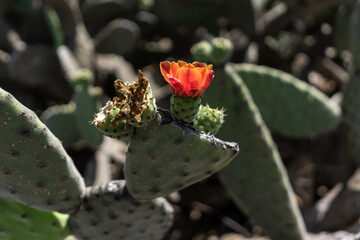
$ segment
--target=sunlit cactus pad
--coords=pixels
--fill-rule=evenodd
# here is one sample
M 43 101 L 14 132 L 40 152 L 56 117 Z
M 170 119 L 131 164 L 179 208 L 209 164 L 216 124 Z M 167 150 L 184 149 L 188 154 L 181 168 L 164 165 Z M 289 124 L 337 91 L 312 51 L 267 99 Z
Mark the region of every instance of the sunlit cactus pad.
M 0 197 L 0 239 L 4 240 L 63 240 L 69 233 L 68 224 L 67 226 L 68 215 L 49 212 L 45 212 L 31 208 L 15 202 L 8 201 Z
M 2 138 L 0 141 L 0 196 L 12 201 L 16 201 L 41 210 L 62 212 L 67 213 L 73 211 L 76 207 L 85 188 L 83 180 L 70 158 L 59 141 L 37 117 L 35 113 L 25 107 L 16 100 L 12 95 L 1 89 L 0 90 L 0 134 Z
M 321 92 L 314 87 L 282 71 L 267 67 L 250 64 L 236 64 L 234 67 L 236 71 L 242 78 L 249 89 L 256 105 L 257 105 L 265 122 L 269 128 L 288 136 L 301 137 L 317 134 L 337 125 L 340 119 L 340 107 L 329 99 L 326 95 Z
M 224 142 L 210 135 L 205 134 L 185 125 L 182 125 L 171 118 L 170 113 L 164 110 L 159 110 L 158 118 L 151 123 L 146 127 L 136 129 L 128 147 L 126 164 L 125 165 L 125 177 L 130 194 L 139 200 L 147 200 L 167 195 L 208 177 L 228 164 L 237 154 L 239 150 L 237 143 Z
M 142 239 L 151 240 L 161 240 L 172 224 L 173 218 L 173 210 L 170 204 L 164 198 L 159 198 L 146 203 L 140 203 L 134 200 L 128 193 L 125 185 L 125 181 L 113 181 L 104 185 L 88 188 L 84 197 L 81 208 L 76 212 L 70 216 L 70 226 L 73 234 L 80 239 L 93 240 L 110 240 L 115 239 L 138 240 Z
M 275 240 L 305 240 L 305 227 L 295 200 L 292 188 L 280 155 L 268 129 L 265 124 L 257 107 L 254 102 L 248 89 L 242 79 L 230 65 L 227 65 L 224 72 L 218 71 L 217 77 L 214 81 L 212 86 L 208 90 L 208 96 L 206 99 L 212 105 L 217 103 L 226 108 L 229 115 L 219 133 L 220 138 L 230 138 L 230 140 L 238 142 L 241 149 L 238 155 L 229 165 L 219 172 L 220 178 L 237 205 L 250 216 L 253 221 L 261 227 L 266 235 Z M 224 91 L 217 91 L 221 87 Z

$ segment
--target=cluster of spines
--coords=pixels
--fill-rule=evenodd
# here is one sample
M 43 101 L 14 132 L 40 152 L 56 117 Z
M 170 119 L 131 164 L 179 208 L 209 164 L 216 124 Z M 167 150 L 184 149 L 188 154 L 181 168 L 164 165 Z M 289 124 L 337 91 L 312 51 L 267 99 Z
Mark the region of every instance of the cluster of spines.
M 218 132 L 224 122 L 224 110 L 222 109 L 212 109 L 207 105 L 205 106 L 200 106 L 200 107 L 199 111 L 194 120 L 194 126 L 197 130 L 202 131 L 209 134 L 214 135 Z

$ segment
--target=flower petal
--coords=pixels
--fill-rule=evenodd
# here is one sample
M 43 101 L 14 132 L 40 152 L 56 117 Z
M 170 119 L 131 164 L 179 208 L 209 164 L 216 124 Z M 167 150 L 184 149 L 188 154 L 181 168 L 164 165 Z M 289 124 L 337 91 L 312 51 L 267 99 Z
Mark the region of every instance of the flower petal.
M 197 88 L 201 88 L 201 84 L 199 80 L 201 79 L 201 74 L 197 71 L 195 67 L 194 68 L 184 67 L 180 67 L 178 71 L 178 78 L 184 86 L 186 92 L 187 90 L 187 93 L 190 89 Z
M 178 64 L 179 67 L 182 67 L 188 64 L 189 63 L 183 62 L 185 61 L 178 60 L 177 64 Z
M 177 72 L 179 68 L 179 65 L 175 62 L 171 62 L 170 74 L 170 76 L 177 78 Z
M 212 69 L 209 74 L 208 74 L 206 79 L 201 88 L 201 96 L 202 94 L 207 88 L 211 82 L 214 76 L 214 72 Z
M 164 61 L 160 63 L 160 68 L 162 75 L 167 82 L 170 83 L 168 78 L 168 74 L 169 76 L 171 72 L 171 68 L 172 64 L 168 61 Z
M 185 90 L 183 84 L 177 79 L 173 77 L 169 76 L 168 78 L 170 82 L 168 83 L 171 85 L 172 89 L 175 94 L 179 94 Z
M 208 65 L 204 63 L 195 62 L 191 63 L 187 63 L 180 60 L 176 62 L 172 62 L 166 61 L 160 63 L 160 69 L 163 76 L 168 83 L 171 87 L 174 94 L 181 97 L 197 97 L 201 96 L 210 83 L 214 75 L 213 69 L 213 65 Z
M 196 67 L 201 68 L 209 66 L 208 65 L 204 63 L 195 62 L 191 63 Z
M 195 69 L 197 69 L 197 71 L 201 74 L 201 78 L 200 80 L 202 86 L 206 81 L 206 79 L 208 75 L 210 72 L 210 70 L 208 68 L 204 67 L 199 67 Z

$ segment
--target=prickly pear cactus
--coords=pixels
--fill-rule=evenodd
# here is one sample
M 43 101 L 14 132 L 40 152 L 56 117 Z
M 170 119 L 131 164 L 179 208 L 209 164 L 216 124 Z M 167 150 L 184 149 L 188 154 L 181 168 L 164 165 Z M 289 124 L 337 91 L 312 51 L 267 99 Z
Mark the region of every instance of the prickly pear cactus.
M 339 51 L 347 50 L 351 52 L 352 56 L 352 65 L 353 69 L 360 69 L 360 49 L 359 45 L 360 37 L 360 20 L 359 16 L 360 6 L 360 1 L 356 0 L 357 1 L 344 2 L 344 4 L 339 7 L 335 16 L 334 34 L 333 35 L 334 39 L 334 43 L 336 47 Z
M 175 119 L 184 121 L 185 122 L 189 123 L 193 122 L 194 119 L 199 110 L 201 102 L 201 97 L 195 98 L 185 98 L 178 96 L 172 95 L 170 100 L 171 104 L 170 108 L 171 110 L 172 115 Z
M 82 202 L 81 208 L 76 212 L 70 215 L 70 226 L 73 234 L 80 239 L 95 240 L 105 240 L 120 239 L 133 240 L 146 239 L 161 240 L 172 224 L 173 218 L 173 210 L 170 204 L 164 198 L 158 198 L 146 203 L 139 203 L 130 196 L 126 190 L 125 181 L 113 181 L 103 185 L 92 187 L 87 189 Z
M 341 129 L 344 155 L 349 169 L 352 167 L 358 167 L 360 164 L 360 159 L 359 155 L 360 151 L 360 139 L 359 120 L 360 122 L 359 108 L 360 96 L 359 98 L 360 86 L 360 51 L 358 42 L 360 38 L 360 19 L 358 15 L 360 8 L 360 1 L 357 0 L 350 6 L 346 10 L 344 18 L 350 26 L 349 28 L 348 38 L 352 41 L 349 41 L 348 49 L 350 50 L 353 55 L 353 72 L 351 78 L 344 87 L 343 92 L 342 111 L 343 109 L 343 120 L 341 125 Z
M 114 53 L 120 55 L 124 55 L 128 54 L 134 50 L 136 46 L 141 34 L 141 30 L 138 25 L 134 22 L 130 20 L 126 19 L 115 19 L 109 23 L 94 36 L 94 44 L 97 52 L 102 53 Z
M 13 202 L 0 198 L 0 239 L 5 240 L 22 240 L 26 239 L 37 240 L 63 240 L 69 233 L 68 223 L 67 225 L 68 215 L 49 212 L 45 212 L 31 208 L 21 204 Z
M 212 39 L 211 43 L 213 47 L 211 57 L 211 61 L 215 64 L 223 64 L 227 62 L 231 57 L 232 56 L 233 48 L 232 42 L 228 39 L 220 37 L 219 37 Z
M 335 22 L 334 27 L 334 32 L 333 36 L 334 44 L 337 50 L 342 51 L 351 49 L 350 48 L 350 40 L 351 18 L 351 8 L 353 8 L 353 6 L 348 6 L 343 5 L 338 8 L 336 13 L 334 17 Z
M 360 132 L 359 125 L 360 121 L 359 106 L 360 98 L 359 100 L 360 86 L 360 73 L 356 72 L 351 78 L 344 89 L 343 102 L 342 101 L 343 120 L 341 126 L 344 152 L 346 161 L 350 164 L 348 167 L 360 165 Z
M 81 69 L 80 63 L 78 61 L 70 48 L 65 45 L 64 45 L 57 47 L 56 52 L 61 68 L 64 74 L 66 79 L 74 89 L 75 85 L 72 80 L 78 73 L 79 69 Z
M 219 172 L 219 176 L 223 183 L 230 193 L 237 205 L 251 217 L 255 223 L 262 227 L 265 233 L 272 239 L 302 240 L 305 239 L 305 227 L 299 210 L 295 200 L 293 191 L 290 185 L 288 177 L 276 147 L 271 137 L 269 130 L 265 125 L 257 108 L 249 92 L 241 78 L 236 72 L 231 65 L 227 65 L 225 72 L 218 68 L 216 77 L 204 97 L 204 101 L 208 101 L 212 105 L 218 104 L 227 110 L 228 116 L 218 135 L 223 138 L 238 142 L 241 149 L 238 155 L 229 165 Z M 220 87 L 223 91 L 217 91 Z
M 92 122 L 94 116 L 98 110 L 100 105 L 99 101 L 92 96 L 92 91 L 95 87 L 89 86 L 78 85 L 75 89 L 75 94 L 74 101 L 76 105 L 76 110 L 75 114 L 76 118 L 77 126 L 81 134 L 83 139 L 91 146 L 95 148 L 103 141 L 103 135 L 98 131 L 91 125 L 91 120 Z
M 120 108 L 117 108 L 113 102 L 112 101 L 108 101 L 105 106 L 101 109 L 99 113 L 97 113 L 93 123 L 100 132 L 105 135 L 113 138 L 127 140 L 125 139 L 129 139 L 132 135 L 134 131 L 134 126 L 129 124 L 128 124 L 126 120 L 122 120 L 118 121 L 117 117 L 120 112 Z
M 81 68 L 79 62 L 69 48 L 65 46 L 59 46 L 57 49 L 57 55 L 66 78 L 74 91 L 73 99 L 75 111 L 74 112 L 76 126 L 73 126 L 72 122 L 67 128 L 68 130 L 71 126 L 73 132 L 68 134 L 67 136 L 73 136 L 73 142 L 70 141 L 65 145 L 68 146 L 75 142 L 75 133 L 79 133 L 81 139 L 83 139 L 90 147 L 97 148 L 101 143 L 104 137 L 90 124 L 94 116 L 101 106 L 100 97 L 102 94 L 102 88 L 93 86 L 94 78 L 92 71 L 86 68 Z M 54 122 L 59 116 L 54 117 Z M 63 131 L 61 130 L 55 132 L 57 133 Z M 61 134 L 63 135 L 67 134 L 67 132 Z
M 212 63 L 217 65 L 221 65 L 225 63 L 231 58 L 233 50 L 233 46 L 232 42 L 228 39 L 226 38 L 218 37 L 213 39 L 209 42 L 204 40 L 196 44 L 191 48 L 191 52 L 193 56 L 194 59 L 201 62 Z
M 84 69 L 78 68 L 80 69 L 75 70 L 73 74 L 71 75 L 69 79 L 70 83 L 73 87 L 74 88 L 78 85 L 87 86 L 93 83 L 94 81 L 94 77 L 92 73 L 89 69 Z
M 224 142 L 212 136 L 199 132 L 192 128 L 181 124 L 171 118 L 170 113 L 160 109 L 158 118 L 145 127 L 136 129 L 128 147 L 127 156 L 124 172 L 128 190 L 133 197 L 138 200 L 143 201 L 166 195 L 190 185 L 211 175 L 228 164 L 234 158 L 238 152 L 238 146 L 236 143 Z
M 156 116 L 156 106 L 155 99 L 152 94 L 149 82 L 143 75 L 141 71 L 139 71 L 138 80 L 134 83 L 130 84 L 126 84 L 119 80 L 115 80 L 115 88 L 119 95 L 119 96 L 114 97 L 112 101 L 108 101 L 98 114 L 96 114 L 93 123 L 97 128 L 101 132 L 105 135 L 113 138 L 122 139 L 128 139 L 133 133 L 135 127 L 144 127 L 150 123 Z
M 64 37 L 62 33 L 61 25 L 60 20 L 55 10 L 50 7 L 45 7 L 44 10 L 44 16 L 47 24 L 52 36 L 53 40 L 55 46 L 58 47 L 64 44 Z
M 302 137 L 311 136 L 325 131 L 336 126 L 339 123 L 341 110 L 339 106 L 334 102 L 330 101 L 328 97 L 314 87 L 284 72 L 264 66 L 260 66 L 249 64 L 238 64 L 234 66 L 235 70 L 241 77 L 250 91 L 255 103 L 258 107 L 265 122 L 270 129 L 292 137 Z
M 143 127 L 147 125 L 155 118 L 156 114 L 156 110 L 157 108 L 155 99 L 153 95 L 152 96 L 152 91 L 149 83 L 147 79 L 143 75 L 143 74 L 139 69 L 138 76 L 138 81 L 132 84 L 129 84 L 126 90 L 122 87 L 122 89 L 116 89 L 122 94 L 126 94 L 128 102 L 132 102 L 132 108 L 138 111 L 137 115 L 127 119 L 128 124 L 132 125 L 136 127 Z
M 77 206 L 85 187 L 84 181 L 75 167 L 70 157 L 68 156 L 60 142 L 37 117 L 35 113 L 25 107 L 14 98 L 13 96 L 0 88 L 0 136 L 7 136 L 0 141 L 0 195 L 6 199 L 22 203 L 41 210 L 50 211 L 56 211 L 66 213 L 73 211 Z
M 197 130 L 202 131 L 209 134 L 214 135 L 218 132 L 224 122 L 224 110 L 220 109 L 212 109 L 208 105 L 204 106 L 200 106 L 199 112 L 198 113 L 195 118 L 194 122 L 194 126 Z
M 76 112 L 76 107 L 75 103 L 71 102 L 71 103 L 64 105 L 57 105 L 50 107 L 43 112 L 41 116 L 41 120 L 50 130 L 62 143 L 62 145 L 66 148 L 70 147 L 73 143 L 80 139 L 80 134 L 77 127 L 75 112 Z
M 200 62 L 209 63 L 210 63 L 210 58 L 209 56 L 211 55 L 213 48 L 213 47 L 210 42 L 206 41 L 207 40 L 203 40 L 198 43 L 194 45 L 191 49 L 191 53 L 194 59 Z

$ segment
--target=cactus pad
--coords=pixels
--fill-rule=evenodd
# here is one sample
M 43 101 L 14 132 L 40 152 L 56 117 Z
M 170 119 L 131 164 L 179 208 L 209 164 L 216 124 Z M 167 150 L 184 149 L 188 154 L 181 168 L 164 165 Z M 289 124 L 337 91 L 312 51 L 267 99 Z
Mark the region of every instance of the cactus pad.
M 237 64 L 235 67 L 236 72 L 239 74 L 249 89 L 254 100 L 259 109 L 264 120 L 269 128 L 285 135 L 293 137 L 302 137 L 314 135 L 336 126 L 340 119 L 340 107 L 329 99 L 326 95 L 321 92 L 314 87 L 284 72 L 263 66 L 258 66 L 250 64 Z
M 64 38 L 63 33 L 61 27 L 61 23 L 58 15 L 55 10 L 50 7 L 45 7 L 44 10 L 44 16 L 48 27 L 51 33 L 52 38 L 55 46 L 58 47 L 64 44 Z
M 206 63 L 210 63 L 210 58 L 213 48 L 213 47 L 210 42 L 204 40 L 200 42 L 195 44 L 191 49 L 191 53 L 193 58 L 197 61 Z
M 114 53 L 120 55 L 124 55 L 128 54 L 133 51 L 136 47 L 138 40 L 140 39 L 141 31 L 139 27 L 135 22 L 125 19 L 115 19 L 109 23 L 97 33 L 94 37 L 94 42 L 97 52 L 104 53 Z
M 204 100 L 207 100 L 211 104 L 219 104 L 227 109 L 228 115 L 227 119 L 218 135 L 223 138 L 238 142 L 241 147 L 239 154 L 229 165 L 219 172 L 219 176 L 223 183 L 228 189 L 236 204 L 252 218 L 255 223 L 262 227 L 265 233 L 272 239 L 302 240 L 305 239 L 305 229 L 287 174 L 275 145 L 268 129 L 265 125 L 257 108 L 246 86 L 230 65 L 226 65 L 226 72 L 217 70 L 217 78 L 204 96 Z M 221 87 L 222 91 L 218 91 Z
M 164 198 L 159 198 L 147 203 L 140 203 L 134 200 L 128 193 L 125 186 L 125 181 L 113 181 L 104 185 L 88 188 L 82 202 L 82 207 L 76 212 L 70 216 L 70 226 L 74 235 L 80 239 L 95 240 L 107 240 L 118 239 L 135 240 L 144 239 L 161 240 L 172 224 L 173 218 L 173 210 L 170 204 Z
M 69 156 L 68 156 L 60 142 L 37 117 L 34 113 L 19 103 L 12 95 L 1 89 L 0 90 L 0 136 L 7 136 L 0 141 L 0 196 L 13 201 L 19 202 L 38 209 L 48 211 L 55 211 L 67 213 L 73 211 L 77 206 L 85 187 L 84 182 Z
M 234 158 L 238 152 L 238 145 L 235 143 L 224 142 L 212 136 L 204 134 L 177 122 L 172 119 L 169 112 L 164 110 L 160 110 L 158 118 L 145 127 L 136 129 L 133 136 L 130 140 L 127 153 L 127 158 L 124 170 L 125 178 L 127 182 L 127 187 L 131 195 L 136 199 L 140 201 L 149 200 L 157 197 L 164 196 L 181 189 L 205 178 L 211 175 L 228 164 Z
M 211 62 L 213 62 L 215 64 L 223 64 L 225 63 L 231 58 L 233 50 L 233 46 L 232 42 L 228 39 L 227 38 L 217 37 L 212 40 L 211 43 L 213 47 L 211 57 Z
M 65 105 L 57 105 L 50 107 L 44 111 L 42 115 L 41 114 L 41 119 L 45 124 L 52 132 L 62 143 L 62 145 L 66 148 L 70 147 L 75 142 L 80 139 L 80 134 L 77 127 L 75 112 L 76 110 L 76 105 L 72 102 Z
M 0 197 L 0 239 L 5 240 L 26 240 L 24 239 L 33 240 L 63 240 L 69 233 L 68 224 L 67 226 L 68 215 L 40 211 L 15 202 L 8 201 Z
M 69 80 L 71 84 L 73 87 L 74 88 L 78 85 L 88 86 L 94 82 L 94 78 L 93 74 L 89 69 L 83 68 L 81 69 L 77 69 L 70 78 Z
M 91 120 L 92 122 L 94 116 L 98 110 L 100 104 L 96 98 L 92 96 L 92 86 L 88 86 L 78 85 L 75 89 L 75 94 L 74 101 L 76 104 L 76 113 L 75 111 L 77 125 L 80 133 L 81 133 L 83 139 L 90 145 L 95 148 L 100 145 L 103 140 L 103 135 L 99 132 L 91 125 Z
M 220 37 L 218 37 L 213 39 L 209 42 L 204 40 L 196 44 L 191 48 L 191 52 L 194 59 L 198 61 L 203 62 L 217 64 L 223 64 L 227 62 L 231 57 L 233 52 L 233 46 L 232 42 L 228 39 Z
M 343 120 L 341 126 L 341 132 L 343 140 L 343 146 L 344 150 L 345 158 L 348 163 L 348 167 L 360 165 L 360 131 L 359 127 L 360 119 L 359 107 L 360 97 L 360 73 L 356 72 L 351 78 L 344 89 L 344 95 L 342 104 L 343 116 Z

